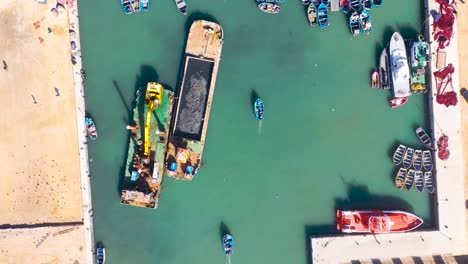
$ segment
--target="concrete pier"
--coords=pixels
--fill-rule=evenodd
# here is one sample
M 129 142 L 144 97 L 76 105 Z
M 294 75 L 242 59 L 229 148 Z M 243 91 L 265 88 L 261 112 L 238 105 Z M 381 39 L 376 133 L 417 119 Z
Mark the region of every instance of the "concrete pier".
M 436 52 L 438 45 L 432 38 L 432 27 L 433 19 L 429 14 L 430 10 L 434 9 L 438 10 L 439 6 L 434 0 L 425 0 L 425 15 L 429 18 L 427 24 L 426 39 L 430 40 L 431 56 L 431 64 L 429 104 L 433 137 L 437 140 L 443 133 L 449 137 L 450 159 L 443 161 L 437 158 L 437 151 L 434 158 L 435 166 L 436 193 L 434 197 L 436 224 L 435 230 L 396 234 L 370 235 L 346 235 L 311 238 L 312 256 L 313 263 L 348 263 L 355 260 L 385 259 L 402 258 L 413 256 L 450 255 L 464 254 L 466 250 L 466 230 L 464 189 L 463 152 L 462 131 L 460 108 L 460 104 L 464 103 L 459 96 L 459 103 L 455 106 L 446 107 L 437 103 L 435 96 L 437 92 L 435 80 L 432 71 L 436 71 Z M 458 94 L 459 88 L 458 41 L 456 24 L 454 26 L 454 35 L 449 46 L 444 50 L 447 54 L 447 64 L 451 63 L 455 69 L 453 76 L 453 88 Z

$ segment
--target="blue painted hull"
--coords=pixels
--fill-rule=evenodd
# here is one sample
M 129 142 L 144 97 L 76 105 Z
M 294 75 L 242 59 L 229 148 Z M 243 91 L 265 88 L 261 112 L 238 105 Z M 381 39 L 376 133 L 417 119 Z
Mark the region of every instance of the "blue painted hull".
M 264 105 L 263 101 L 259 98 L 258 97 L 254 103 L 254 109 L 255 115 L 257 120 L 263 120 L 264 118 Z
M 318 11 L 318 22 L 320 27 L 323 28 L 328 27 L 329 25 L 329 18 L 327 5 L 323 4 L 320 4 L 317 11 Z

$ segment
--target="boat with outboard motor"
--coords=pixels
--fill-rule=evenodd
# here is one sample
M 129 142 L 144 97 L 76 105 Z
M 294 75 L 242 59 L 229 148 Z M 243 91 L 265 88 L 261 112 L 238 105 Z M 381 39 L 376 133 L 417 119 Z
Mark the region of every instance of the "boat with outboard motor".
M 263 120 L 264 118 L 264 104 L 262 99 L 259 98 L 258 97 L 254 103 L 254 109 L 255 115 L 257 120 Z
M 176 6 L 180 13 L 182 13 L 184 15 L 188 14 L 187 13 L 188 8 L 186 3 L 185 0 L 175 0 L 175 2 Z
M 96 263 L 99 264 L 105 264 L 106 257 L 106 253 L 105 248 L 101 247 L 103 248 L 97 248 L 96 253 Z
M 316 6 L 312 3 L 310 3 L 307 10 L 307 15 L 309 22 L 311 26 L 314 26 L 318 24 L 317 17 L 317 10 Z
M 370 13 L 366 10 L 364 10 L 360 15 L 360 26 L 361 32 L 366 34 L 370 34 L 372 30 L 371 18 Z
M 400 189 L 404 186 L 406 178 L 407 173 L 407 169 L 403 168 L 399 168 L 399 169 L 396 176 L 395 180 L 395 184 L 398 189 Z
M 390 106 L 392 109 L 395 108 L 399 107 L 407 103 L 408 99 L 407 97 L 402 97 L 398 98 L 393 98 L 389 100 Z
M 329 19 L 328 8 L 326 4 L 321 3 L 318 7 L 317 11 L 318 23 L 321 29 L 329 26 Z
M 408 212 L 392 210 L 385 211 L 375 210 L 365 210 L 347 211 L 337 210 L 337 230 L 344 233 L 369 233 L 373 234 L 390 233 L 398 233 L 411 231 L 417 228 L 423 224 L 423 220 L 420 218 Z
M 229 256 L 229 255 L 233 254 L 233 239 L 231 235 L 229 234 L 227 234 L 223 236 L 223 247 L 225 255 Z
M 121 0 L 121 4 L 123 9 L 125 13 L 125 14 L 129 14 L 133 13 L 133 11 L 132 2 L 129 0 Z
M 354 11 L 351 15 L 349 19 L 349 25 L 351 33 L 355 36 L 359 35 L 360 31 L 360 15 L 357 13 L 359 12 Z
M 428 134 L 422 127 L 418 127 L 416 130 L 416 133 L 419 139 L 427 148 L 432 149 L 433 149 L 432 139 L 431 138 Z
M 389 50 L 390 64 L 391 71 L 392 83 L 393 94 L 395 98 L 402 98 L 410 96 L 411 94 L 409 79 L 410 78 L 408 62 L 404 40 L 400 33 L 395 32 L 391 38 Z

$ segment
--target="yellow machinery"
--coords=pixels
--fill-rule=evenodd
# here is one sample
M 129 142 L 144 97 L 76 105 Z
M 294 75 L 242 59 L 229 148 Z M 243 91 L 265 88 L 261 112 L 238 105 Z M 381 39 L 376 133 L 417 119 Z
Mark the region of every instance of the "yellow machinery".
M 149 155 L 151 147 L 150 136 L 151 131 L 150 131 L 152 115 L 154 110 L 162 105 L 163 99 L 163 92 L 164 88 L 161 84 L 154 82 L 148 82 L 147 87 L 145 101 L 147 108 L 144 137 L 145 137 L 144 148 L 144 155 L 147 156 Z

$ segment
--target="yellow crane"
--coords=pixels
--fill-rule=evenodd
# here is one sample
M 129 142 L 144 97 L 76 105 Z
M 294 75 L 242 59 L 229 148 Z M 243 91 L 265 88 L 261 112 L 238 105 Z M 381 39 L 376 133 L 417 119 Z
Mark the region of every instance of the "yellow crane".
M 149 82 L 147 85 L 146 95 L 145 98 L 145 102 L 147 109 L 144 135 L 145 139 L 144 146 L 144 155 L 147 156 L 149 155 L 151 147 L 150 136 L 151 119 L 154 110 L 162 105 L 164 88 L 161 84 L 154 82 Z

